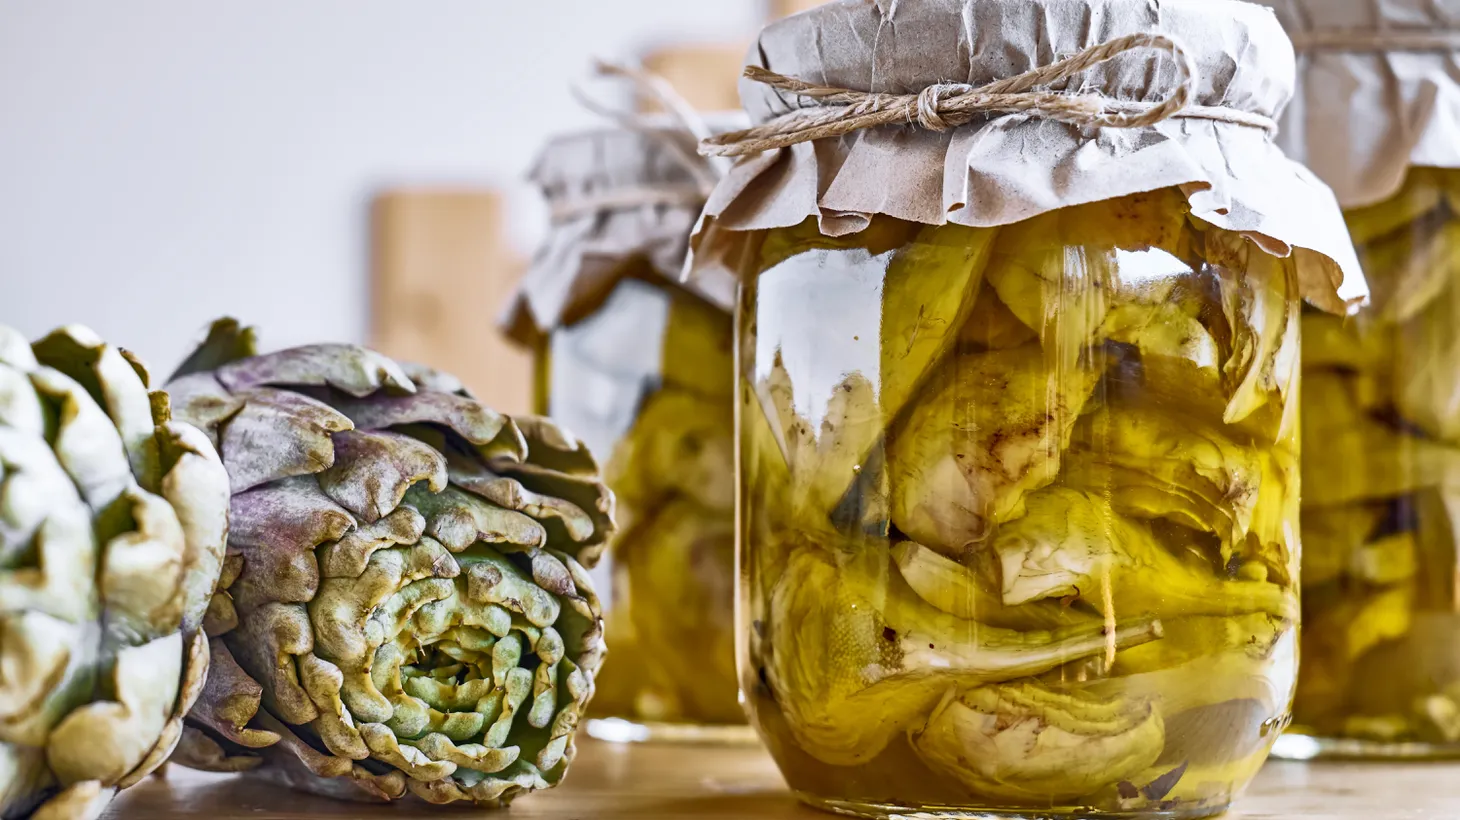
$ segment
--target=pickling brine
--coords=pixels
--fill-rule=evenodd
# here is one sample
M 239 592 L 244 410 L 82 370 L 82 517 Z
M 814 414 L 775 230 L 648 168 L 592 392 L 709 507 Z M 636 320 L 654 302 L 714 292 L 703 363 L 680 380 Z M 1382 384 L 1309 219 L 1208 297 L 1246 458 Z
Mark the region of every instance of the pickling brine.
M 1255 774 L 1287 722 L 1297 668 L 1299 525 L 1299 375 L 1301 299 L 1294 264 L 1195 217 L 1179 191 L 1167 189 L 1061 209 L 1001 228 L 920 225 L 878 215 L 863 232 L 825 237 L 813 222 L 751 236 L 739 312 L 742 680 L 756 722 L 792 788 L 816 806 L 863 814 L 959 810 L 1202 816 L 1223 810 Z

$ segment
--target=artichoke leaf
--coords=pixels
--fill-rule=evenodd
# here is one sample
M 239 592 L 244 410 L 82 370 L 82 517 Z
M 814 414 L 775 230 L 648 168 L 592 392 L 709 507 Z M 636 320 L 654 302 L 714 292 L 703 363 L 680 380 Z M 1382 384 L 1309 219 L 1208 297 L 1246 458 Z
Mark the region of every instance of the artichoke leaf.
M 1216 268 L 1223 310 L 1232 333 L 1232 353 L 1222 368 L 1231 388 L 1231 397 L 1223 418 L 1227 424 L 1245 423 L 1272 441 L 1282 441 L 1297 431 L 1297 390 L 1299 385 L 1301 306 L 1296 269 L 1291 259 L 1279 259 L 1257 248 L 1251 241 L 1237 234 L 1215 231 L 1207 233 L 1207 257 Z
M 734 391 L 733 326 L 731 317 L 724 311 L 689 293 L 675 290 L 672 294 L 663 343 L 662 377 L 665 384 L 712 400 L 718 404 L 727 403 Z
M 992 544 L 1002 563 L 1003 601 L 1009 607 L 1044 599 L 1078 597 L 1108 616 L 1172 618 L 1199 615 L 1230 615 L 1260 612 L 1296 620 L 1297 595 L 1266 581 L 1225 580 L 1212 574 L 1210 567 L 1182 561 L 1157 542 L 1146 524 L 1123 517 L 1099 496 L 1056 487 L 1028 497 L 1028 515 L 1001 527 Z
M 1064 485 L 1108 498 L 1118 512 L 1140 518 L 1164 518 L 1191 528 L 1217 534 L 1226 550 L 1245 540 L 1252 527 L 1262 490 L 1263 460 L 1258 449 L 1238 445 L 1219 427 L 1184 418 L 1178 419 L 1147 403 L 1106 406 L 1082 419 L 1075 431 Z
M 1049 368 L 1038 346 L 1030 345 L 1021 348 L 962 356 L 932 383 L 891 438 L 889 454 L 893 522 L 913 540 L 951 556 L 961 555 L 969 545 L 985 541 L 996 524 L 1021 516 L 1024 496 L 1054 481 L 1078 418 L 1097 384 L 1101 368 L 1085 360 L 1070 368 Z
M 996 290 L 990 285 L 984 284 L 969 317 L 959 335 L 959 347 L 975 350 L 995 350 L 1019 347 L 1038 339 L 1038 332 L 1020 320 L 1000 298 Z
M 978 562 L 979 566 L 971 567 L 946 557 L 936 551 L 909 540 L 892 546 L 891 553 L 902 577 L 921 599 L 942 611 L 960 618 L 978 621 L 992 626 L 1013 629 L 1048 629 L 1090 621 L 1094 617 L 1054 602 L 1038 602 L 1012 607 L 1003 604 L 996 562 L 984 559 L 996 557 L 983 550 L 966 559 Z
M 952 350 L 979 297 L 984 271 L 997 234 L 995 230 L 948 224 L 924 228 L 912 243 L 894 252 L 883 286 L 883 314 L 881 326 L 881 402 L 886 420 L 895 418 L 937 364 Z
M 1431 439 L 1408 435 L 1362 412 L 1351 399 L 1352 395 L 1341 374 L 1321 370 L 1307 375 L 1304 400 L 1317 411 L 1306 414 L 1303 430 L 1304 454 L 1302 465 L 1305 507 L 1321 507 L 1392 498 L 1441 486 L 1460 474 L 1460 449 Z
M 1078 689 L 1052 689 L 1031 681 L 950 692 L 922 726 L 909 732 L 913 747 L 931 768 L 955 778 L 979 795 L 1030 804 L 1076 799 L 1133 776 L 1156 763 L 1166 739 L 1162 716 L 1148 699 L 1106 698 Z
M 1429 221 L 1412 225 L 1413 230 L 1397 233 L 1359 248 L 1360 259 L 1372 288 L 1372 313 L 1380 323 L 1402 323 L 1412 319 L 1434 303 L 1460 273 L 1460 221 L 1448 218 L 1442 222 Z
M 1302 514 L 1303 549 L 1302 554 L 1302 578 L 1305 588 L 1316 587 L 1339 579 L 1347 574 L 1355 555 L 1369 543 L 1373 534 L 1386 514 L 1385 506 L 1376 504 L 1355 504 L 1305 509 Z
M 1460 285 L 1450 284 L 1431 305 L 1400 326 L 1393 365 L 1394 403 L 1402 416 L 1429 434 L 1448 442 L 1460 442 Z M 1460 259 L 1460 242 L 1451 253 L 1454 259 Z M 1447 282 L 1455 282 L 1460 276 L 1458 272 L 1447 277 Z M 1460 232 L 1460 220 L 1452 225 Z
M 1367 245 L 1407 227 L 1440 209 L 1445 199 L 1443 190 L 1412 174 L 1398 194 L 1377 204 L 1345 211 L 1345 219 L 1353 241 L 1358 245 Z
M 843 557 L 840 567 L 821 549 L 795 551 L 771 601 L 771 645 L 767 680 L 799 745 L 815 758 L 834 765 L 857 765 L 877 757 L 892 739 L 929 715 L 950 687 L 1002 682 L 1044 672 L 1063 664 L 1160 639 L 1160 623 L 1152 620 L 1126 621 L 1109 630 L 1103 623 L 1044 631 L 1015 632 L 952 616 L 927 604 L 902 582 L 886 551 L 870 547 Z

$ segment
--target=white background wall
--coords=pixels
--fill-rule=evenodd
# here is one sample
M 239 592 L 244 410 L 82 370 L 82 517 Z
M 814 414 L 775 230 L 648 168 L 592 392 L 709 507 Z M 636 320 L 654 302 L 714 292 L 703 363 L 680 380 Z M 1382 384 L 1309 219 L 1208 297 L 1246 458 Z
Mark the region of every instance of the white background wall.
M 267 347 L 324 339 L 362 340 L 366 331 L 368 283 L 367 207 L 371 193 L 392 184 L 494 185 L 512 191 L 515 237 L 526 254 L 539 235 L 542 209 L 522 179 L 540 142 L 553 133 L 596 123 L 567 97 L 567 83 L 584 75 L 589 54 L 626 59 L 657 43 L 749 40 L 763 16 L 756 0 L 37 0 L 0 0 L 0 320 L 34 337 L 62 323 L 81 321 L 164 369 L 177 362 L 210 319 L 226 313 L 263 327 Z

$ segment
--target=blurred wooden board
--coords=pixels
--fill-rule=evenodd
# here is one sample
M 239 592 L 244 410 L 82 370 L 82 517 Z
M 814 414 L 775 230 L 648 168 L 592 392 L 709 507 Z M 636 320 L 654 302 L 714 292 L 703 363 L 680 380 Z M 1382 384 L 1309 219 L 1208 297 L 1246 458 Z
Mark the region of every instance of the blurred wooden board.
M 772 18 L 778 18 L 801 12 L 823 4 L 829 0 L 769 0 Z
M 517 820 L 662 820 L 673 818 L 812 820 L 831 817 L 796 804 L 767 755 L 761 749 L 642 745 L 616 746 L 586 740 L 562 788 L 518 799 L 502 817 Z M 1269 764 L 1237 811 L 1224 816 L 1230 820 L 1453 820 L 1460 817 L 1460 764 L 1309 764 L 1276 762 Z M 285 820 L 328 817 L 407 819 L 486 815 L 470 812 L 453 812 L 410 802 L 392 808 L 342 803 L 218 775 L 208 775 L 171 767 L 164 777 L 150 779 L 120 796 L 105 816 L 117 820 L 206 816 L 218 820 Z
M 646 69 L 664 78 L 696 109 L 707 112 L 740 110 L 741 106 L 738 85 L 748 47 L 744 43 L 730 44 L 709 44 L 674 46 L 653 50 L 644 55 L 643 64 Z
M 490 190 L 406 190 L 384 193 L 376 199 L 373 212 L 373 296 L 371 333 L 373 346 L 394 358 L 425 364 L 457 375 L 484 402 L 503 413 L 526 413 L 532 411 L 531 361 L 529 355 L 509 344 L 497 330 L 497 322 L 525 266 L 507 242 L 502 198 Z

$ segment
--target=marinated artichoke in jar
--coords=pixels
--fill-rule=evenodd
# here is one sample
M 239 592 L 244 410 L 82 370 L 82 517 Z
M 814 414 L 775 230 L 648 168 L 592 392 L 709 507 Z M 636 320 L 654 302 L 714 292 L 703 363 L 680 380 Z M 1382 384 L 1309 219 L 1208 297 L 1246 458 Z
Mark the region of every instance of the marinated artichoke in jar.
M 1295 265 L 1194 217 L 1179 191 L 1164 190 L 1061 210 L 1000 229 L 912 225 L 879 216 L 861 233 L 829 239 L 809 225 L 767 233 L 742 295 L 740 448 L 749 653 L 743 683 L 761 729 L 793 788 L 812 795 L 833 790 L 859 805 L 1033 807 L 1070 811 L 1220 810 L 1256 770 L 1287 719 L 1296 670 L 1300 299 Z M 1372 555 L 1375 572 L 1396 574 L 1399 563 Z
M 1347 212 L 1348 221 L 1375 294 L 1371 308 L 1352 321 L 1319 314 L 1304 314 L 1303 513 L 1303 664 L 1295 713 L 1296 731 L 1365 743 L 1460 744 L 1460 596 L 1456 589 L 1460 502 L 1460 173 L 1415 168 L 1398 194 L 1385 202 Z
M 608 442 L 605 480 L 615 493 L 620 529 L 608 546 L 612 588 L 605 604 L 606 639 L 613 648 L 613 660 L 600 674 L 592 715 L 657 724 L 701 725 L 744 724 L 735 675 L 733 600 L 734 570 L 734 454 L 732 326 L 730 315 L 698 297 L 660 281 L 623 283 L 592 318 L 556 331 L 548 368 L 583 368 L 582 351 L 612 357 L 625 375 L 611 392 L 590 381 L 577 384 L 555 372 L 544 410 L 578 428 L 581 424 Z M 663 323 L 662 336 L 645 330 L 655 321 Z M 599 420 L 607 414 L 615 418 L 613 431 Z

